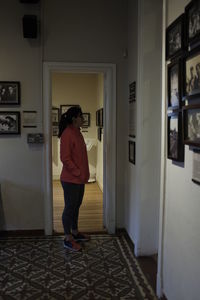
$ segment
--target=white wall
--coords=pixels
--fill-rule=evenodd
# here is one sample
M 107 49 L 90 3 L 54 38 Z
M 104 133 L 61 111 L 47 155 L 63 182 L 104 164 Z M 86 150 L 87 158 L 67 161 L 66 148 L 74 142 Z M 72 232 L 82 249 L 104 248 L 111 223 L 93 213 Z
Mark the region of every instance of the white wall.
M 126 229 L 134 242 L 136 255 L 149 255 L 157 252 L 158 244 L 159 197 L 160 163 L 160 144 L 161 134 L 160 130 L 161 118 L 161 77 L 162 31 L 162 2 L 157 0 L 147 1 L 143 0 L 138 2 L 137 8 L 137 1 L 129 1 L 130 8 L 129 23 L 129 83 L 136 80 L 136 87 L 137 95 L 136 99 L 137 107 L 136 153 L 136 166 L 128 162 L 127 169 L 127 182 L 128 200 L 126 206 Z
M 60 105 L 71 104 L 79 104 L 81 107 L 83 112 L 90 113 L 90 127 L 82 129 L 82 133 L 85 138 L 91 138 L 97 140 L 96 119 L 96 114 L 98 99 L 98 74 L 89 74 L 67 73 L 52 73 L 52 105 L 60 109 Z M 62 164 L 60 160 L 60 141 L 57 136 L 52 136 L 52 151 L 53 173 L 53 179 L 59 179 L 62 167 Z M 96 168 L 97 160 L 97 146 L 93 146 L 91 150 L 88 153 L 89 163 Z
M 187 300 L 185 299 L 195 300 L 199 298 L 199 289 L 200 267 L 199 257 L 200 255 L 200 237 L 199 233 L 200 223 L 199 213 L 200 209 L 200 191 L 199 186 L 195 184 L 191 181 L 192 175 L 192 152 L 187 145 L 185 147 L 185 162 L 182 164 L 173 164 L 171 160 L 166 160 L 166 188 L 164 224 L 164 244 L 163 275 L 164 293 L 169 300 Z M 186 0 L 168 0 L 167 11 L 167 26 L 181 14 L 184 12 L 184 7 L 190 2 Z
M 126 110 L 124 104 L 124 94 L 126 90 L 126 71 L 127 63 L 123 56 L 124 50 L 127 46 L 127 0 L 103 0 L 99 1 L 85 0 L 66 1 L 62 0 L 46 0 L 40 1 L 42 8 L 40 12 L 39 4 L 22 4 L 17 0 L 2 1 L 0 13 L 1 25 L 0 30 L 1 36 L 0 59 L 0 80 L 19 80 L 21 84 L 22 97 L 21 106 L 17 108 L 4 108 L 8 110 L 36 110 L 38 114 L 38 128 L 31 130 L 22 128 L 22 134 L 18 137 L 0 137 L 0 153 L 1 157 L 0 166 L 0 179 L 3 205 L 3 214 L 5 218 L 5 224 L 1 226 L 7 229 L 44 229 L 43 196 L 44 187 L 43 156 L 43 146 L 28 146 L 26 140 L 26 132 L 42 132 L 42 125 L 43 121 L 42 114 L 43 109 L 42 96 L 42 61 L 84 62 L 109 62 L 117 65 L 117 105 L 119 109 L 117 113 L 117 200 L 117 225 L 123 228 L 124 186 L 121 181 L 121 176 L 123 177 L 125 158 L 125 137 L 124 132 L 126 116 Z M 35 14 L 40 15 L 41 12 L 41 24 L 42 39 L 33 40 L 23 39 L 22 30 L 22 18 L 24 14 Z
M 41 89 L 41 49 L 39 40 L 34 40 L 30 41 L 23 38 L 22 27 L 22 18 L 24 14 L 33 14 L 40 15 L 40 10 L 38 5 L 24 5 L 16 0 L 1 1 L 0 20 L 1 18 L 0 34 L 1 38 L 0 57 L 0 81 L 20 81 L 21 87 L 21 106 L 8 106 L 0 107 L 1 111 L 20 111 L 22 116 L 22 110 L 37 110 L 37 119 L 38 125 L 36 129 L 32 128 L 26 129 L 21 126 L 21 135 L 17 136 L 0 136 L 0 180 L 2 195 L 2 207 L 1 216 L 3 215 L 4 221 L 0 229 L 10 230 L 25 229 L 39 229 L 43 228 L 43 164 L 42 156 L 43 150 L 43 145 L 33 145 L 31 146 L 27 144 L 27 133 L 38 132 L 42 132 L 42 112 Z

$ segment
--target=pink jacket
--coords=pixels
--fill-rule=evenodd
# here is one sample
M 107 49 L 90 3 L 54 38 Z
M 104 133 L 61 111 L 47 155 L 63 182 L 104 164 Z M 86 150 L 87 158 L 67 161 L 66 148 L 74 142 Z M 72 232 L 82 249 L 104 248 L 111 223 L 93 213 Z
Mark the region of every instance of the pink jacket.
M 83 184 L 88 182 L 89 176 L 89 170 L 87 152 L 86 146 L 82 135 L 79 128 L 77 128 L 70 124 L 63 132 L 61 136 L 60 143 L 60 157 L 63 164 L 62 172 L 60 177 L 61 181 L 74 183 L 79 184 Z

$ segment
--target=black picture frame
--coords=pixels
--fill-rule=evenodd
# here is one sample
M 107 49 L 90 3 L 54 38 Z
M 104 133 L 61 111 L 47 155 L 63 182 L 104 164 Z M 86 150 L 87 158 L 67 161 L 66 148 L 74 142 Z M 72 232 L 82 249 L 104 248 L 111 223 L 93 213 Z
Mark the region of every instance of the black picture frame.
M 90 126 L 90 113 L 84 113 L 82 114 L 84 122 L 83 120 L 83 126 L 81 127 L 85 128 Z
M 20 82 L 16 81 L 0 81 L 0 105 L 19 105 L 20 103 L 20 98 L 21 94 L 20 87 Z
M 102 107 L 99 111 L 99 126 L 102 127 L 103 127 L 103 109 Z
M 166 59 L 168 60 L 178 56 L 182 55 L 183 51 L 185 47 L 185 43 L 184 40 L 185 36 L 185 32 L 184 28 L 185 20 L 184 14 L 180 15 L 175 21 L 168 26 L 166 30 Z
M 10 134 L 15 135 L 19 135 L 21 132 L 21 127 L 20 112 L 12 111 L 0 111 L 0 135 L 6 135 Z
M 179 59 L 168 65 L 167 73 L 168 71 L 168 108 L 173 109 L 177 109 L 181 108 L 182 104 L 182 80 L 183 82 L 182 73 L 182 59 Z
M 98 127 L 97 130 L 97 137 L 100 142 L 101 140 L 102 128 L 100 127 Z
M 200 43 L 200 0 L 192 0 L 185 8 L 185 19 L 186 37 L 187 45 L 191 47 L 194 47 L 195 45 Z
M 182 140 L 182 114 L 180 110 L 176 110 L 178 111 L 172 111 L 174 112 L 168 114 L 168 148 L 167 155 L 168 159 L 170 159 L 174 161 L 183 162 L 184 160 L 184 146 Z
M 130 141 L 129 139 L 129 162 L 130 162 L 135 165 L 135 155 L 136 157 L 135 148 L 135 141 Z
M 183 98 L 188 100 L 191 99 L 198 98 L 200 95 L 200 47 L 194 49 L 186 55 L 184 56 L 183 65 L 183 76 L 184 74 L 183 83 Z
M 57 124 L 53 124 L 52 127 L 52 136 L 58 136 L 59 130 L 59 126 Z
M 96 126 L 100 126 L 100 110 L 97 110 L 96 113 Z
M 59 122 L 60 111 L 59 108 L 55 107 L 52 107 L 52 124 L 58 124 Z
M 183 123 L 183 140 L 184 144 L 190 145 L 193 146 L 200 148 L 200 103 L 196 104 L 195 104 L 184 106 L 182 111 Z

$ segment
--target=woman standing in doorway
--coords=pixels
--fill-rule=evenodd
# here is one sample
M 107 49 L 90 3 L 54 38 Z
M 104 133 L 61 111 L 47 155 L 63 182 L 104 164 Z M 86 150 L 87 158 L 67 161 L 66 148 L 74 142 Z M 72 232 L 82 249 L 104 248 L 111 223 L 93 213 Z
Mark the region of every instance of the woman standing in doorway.
M 81 247 L 78 241 L 85 241 L 89 240 L 89 237 L 83 234 L 78 231 L 78 223 L 79 209 L 83 198 L 85 185 L 88 181 L 89 177 L 89 170 L 87 152 L 85 142 L 79 128 L 83 125 L 83 120 L 82 111 L 80 106 L 74 106 L 69 108 L 66 113 L 62 114 L 59 126 L 59 132 L 58 136 L 60 139 L 60 158 L 63 164 L 62 172 L 60 177 L 62 186 L 64 191 L 64 195 L 65 205 L 62 218 L 65 236 L 64 243 L 64 247 L 74 251 L 80 251 Z

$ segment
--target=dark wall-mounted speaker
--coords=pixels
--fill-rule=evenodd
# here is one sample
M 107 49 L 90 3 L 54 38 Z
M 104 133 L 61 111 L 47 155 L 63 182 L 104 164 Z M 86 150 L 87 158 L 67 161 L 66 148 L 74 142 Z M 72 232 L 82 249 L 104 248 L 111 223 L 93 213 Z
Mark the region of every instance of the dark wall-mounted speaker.
M 37 16 L 33 15 L 24 15 L 23 18 L 23 37 L 26 38 L 37 38 Z

